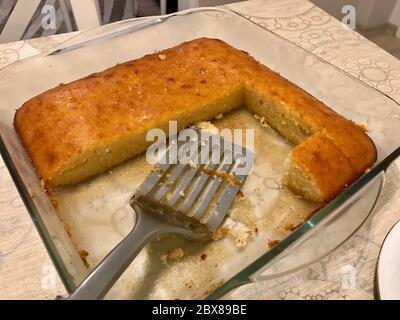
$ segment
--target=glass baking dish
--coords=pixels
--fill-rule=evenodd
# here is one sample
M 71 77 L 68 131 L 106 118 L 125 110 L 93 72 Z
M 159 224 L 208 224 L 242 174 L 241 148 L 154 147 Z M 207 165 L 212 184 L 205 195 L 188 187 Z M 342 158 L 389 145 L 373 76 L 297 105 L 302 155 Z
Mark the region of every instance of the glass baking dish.
M 238 263 L 232 261 L 223 267 L 219 277 L 205 280 L 209 282 L 207 288 L 201 288 L 202 294 L 188 294 L 186 288 L 178 298 L 220 298 L 238 286 L 254 281 L 266 280 L 298 269 L 328 254 L 356 232 L 373 210 L 383 185 L 386 167 L 400 154 L 400 107 L 395 101 L 307 51 L 235 13 L 226 10 L 213 8 L 189 10 L 166 16 L 127 20 L 93 29 L 78 35 L 49 51 L 8 66 L 0 71 L 0 151 L 27 208 L 68 291 L 72 292 L 89 272 L 82 258 L 87 253 L 78 250 L 71 239 L 68 223 L 62 221 L 65 217 L 55 210 L 49 197 L 41 188 L 40 183 L 16 135 L 12 125 L 15 109 L 28 99 L 61 83 L 66 83 L 123 62 L 200 37 L 218 38 L 239 49 L 244 50 L 261 62 L 290 80 L 324 102 L 337 112 L 354 121 L 367 124 L 370 136 L 377 147 L 378 160 L 372 169 L 328 204 L 292 231 L 276 245 L 252 253 L 247 250 L 238 253 L 246 256 Z M 133 220 L 126 221 L 126 212 L 117 211 L 122 220 L 126 222 L 119 231 L 120 236 L 102 245 L 100 257 L 105 255 L 121 238 L 133 224 Z M 129 278 L 117 283 L 109 298 L 131 298 L 144 297 L 120 293 L 128 290 Z M 139 281 L 144 287 L 153 285 L 145 281 L 155 281 L 153 272 L 149 278 L 144 277 Z M 116 175 L 122 193 L 133 193 Z M 155 297 L 172 298 L 162 287 Z M 73 193 L 79 203 L 87 201 L 80 193 Z M 105 188 L 101 191 L 113 198 L 113 190 Z M 90 189 L 93 184 L 80 186 L 81 189 Z

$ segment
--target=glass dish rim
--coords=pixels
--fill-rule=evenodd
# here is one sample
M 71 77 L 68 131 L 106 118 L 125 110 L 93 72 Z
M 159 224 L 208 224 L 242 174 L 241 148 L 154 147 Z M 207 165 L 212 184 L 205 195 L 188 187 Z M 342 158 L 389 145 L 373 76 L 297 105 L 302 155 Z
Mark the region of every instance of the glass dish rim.
M 381 172 L 386 170 L 389 165 L 400 155 L 400 146 L 349 187 L 318 211 L 276 246 L 259 257 L 229 279 L 204 299 L 215 299 L 221 297 L 234 288 L 250 282 L 250 277 L 268 263 L 279 256 L 283 251 L 300 239 L 306 233 L 319 225 L 335 208 L 354 195 L 363 187 Z M 49 50 L 36 54 L 15 62 L 0 69 L 1 73 L 17 64 L 21 64 L 37 58 L 54 54 L 62 53 L 62 45 L 78 37 L 83 37 L 92 31 L 108 28 L 114 26 L 142 21 L 149 22 L 148 26 L 154 25 L 152 23 L 162 23 L 174 17 L 188 15 L 199 12 L 218 12 L 231 15 L 237 18 L 245 20 L 253 25 L 294 46 L 318 60 L 367 88 L 391 100 L 400 108 L 400 104 L 390 96 L 369 85 L 322 58 L 278 34 L 256 23 L 247 17 L 233 10 L 211 7 L 201 7 L 182 11 L 166 15 L 128 19 L 89 29 L 72 36 Z M 15 167 L 7 149 L 0 134 L 0 152 L 27 210 L 30 215 L 51 259 L 55 266 L 66 289 L 70 293 L 74 291 L 76 286 L 67 270 L 64 262 L 58 252 L 51 237 L 35 206 L 23 181 Z M 83 40 L 77 43 L 84 44 L 91 40 Z M 119 36 L 116 31 L 112 36 Z M 103 39 L 100 37 L 93 40 Z M 355 230 L 349 237 L 354 234 Z

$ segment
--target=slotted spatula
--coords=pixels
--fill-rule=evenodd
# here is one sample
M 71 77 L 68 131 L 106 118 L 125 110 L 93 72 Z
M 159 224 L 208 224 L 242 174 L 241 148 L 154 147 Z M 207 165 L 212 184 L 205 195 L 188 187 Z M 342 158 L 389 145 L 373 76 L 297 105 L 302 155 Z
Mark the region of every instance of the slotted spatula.
M 180 234 L 195 240 L 206 241 L 210 236 L 222 223 L 237 193 L 249 172 L 253 163 L 253 152 L 239 145 L 231 143 L 220 136 L 210 134 L 204 131 L 186 129 L 180 132 L 180 136 L 190 137 L 190 141 L 180 142 L 176 139 L 171 141 L 168 148 L 156 167 L 147 177 L 130 200 L 130 204 L 136 214 L 136 224 L 132 230 L 103 260 L 68 298 L 72 300 L 79 299 L 101 299 L 108 291 L 145 245 L 154 237 L 170 233 Z

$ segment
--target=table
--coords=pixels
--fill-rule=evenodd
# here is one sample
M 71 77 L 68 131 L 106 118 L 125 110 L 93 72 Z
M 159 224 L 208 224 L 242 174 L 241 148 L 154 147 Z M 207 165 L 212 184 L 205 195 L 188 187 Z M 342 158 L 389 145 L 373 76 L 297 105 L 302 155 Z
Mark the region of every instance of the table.
M 386 185 L 375 211 L 364 226 L 346 243 L 327 257 L 310 266 L 290 275 L 270 281 L 244 286 L 232 294 L 234 298 L 247 299 L 376 299 L 375 271 L 379 250 L 385 236 L 391 227 L 400 217 L 400 159 L 388 168 Z M 306 0 L 255 0 L 232 4 L 224 7 L 242 14 L 261 25 L 314 53 L 400 102 L 400 61 L 355 32 L 343 27 L 340 22 Z M 52 299 L 59 294 L 67 294 L 38 234 L 21 200 L 2 159 L 0 161 L 0 299 Z M 39 52 L 69 38 L 73 34 L 65 34 L 49 37 L 11 43 L 0 45 L 0 68 L 6 65 Z

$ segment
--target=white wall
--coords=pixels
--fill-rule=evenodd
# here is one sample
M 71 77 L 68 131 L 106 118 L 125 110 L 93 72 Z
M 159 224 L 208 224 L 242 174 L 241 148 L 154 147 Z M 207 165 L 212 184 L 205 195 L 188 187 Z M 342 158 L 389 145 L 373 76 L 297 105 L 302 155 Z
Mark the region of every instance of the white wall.
M 200 6 L 213 6 L 222 5 L 230 3 L 242 1 L 240 0 L 206 0 L 200 0 Z
M 364 29 L 368 29 L 378 27 L 384 25 L 388 22 L 392 23 L 396 25 L 400 25 L 400 0 L 309 0 L 313 3 L 335 17 L 340 20 L 343 18 L 342 9 L 344 5 L 353 5 L 356 9 L 356 21 L 358 26 Z M 179 10 L 183 10 L 189 8 L 203 6 L 215 6 L 240 1 L 242 0 L 178 0 L 178 4 Z
M 360 21 L 360 25 L 366 28 L 372 28 L 381 26 L 387 24 L 394 8 L 396 4 L 396 0 L 367 0 L 372 2 L 369 8 L 367 7 L 369 11 L 364 10 L 365 14 L 365 20 Z M 360 0 L 357 7 L 357 11 L 361 9 L 361 13 L 363 13 L 362 9 L 366 0 Z
M 322 9 L 335 17 L 340 20 L 342 19 L 343 15 L 341 12 L 342 7 L 345 5 L 352 5 L 356 7 L 359 0 L 309 0 L 312 2 L 316 5 Z
M 182 10 L 190 8 L 197 7 L 202 6 L 200 7 L 211 6 L 215 6 L 222 5 L 235 2 L 244 1 L 242 0 L 178 0 L 178 10 Z
M 397 0 L 396 4 L 389 18 L 389 23 L 390 23 L 398 27 L 396 34 L 396 38 L 400 38 L 400 0 Z
M 342 7 L 347 4 L 352 5 L 356 8 L 356 13 L 357 25 L 365 29 L 373 28 L 381 26 L 388 22 L 394 7 L 398 5 L 395 0 L 309 0 L 340 20 L 342 19 L 343 15 L 341 12 Z M 400 7 L 399 10 L 399 18 L 400 16 Z
M 396 4 L 389 18 L 389 23 L 391 23 L 395 25 L 399 25 L 400 23 L 400 0 L 397 0 Z

